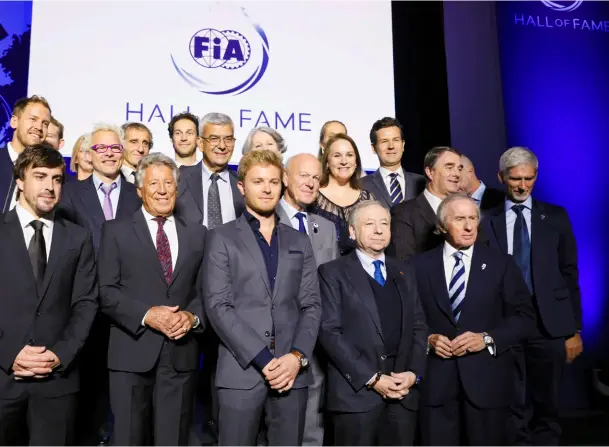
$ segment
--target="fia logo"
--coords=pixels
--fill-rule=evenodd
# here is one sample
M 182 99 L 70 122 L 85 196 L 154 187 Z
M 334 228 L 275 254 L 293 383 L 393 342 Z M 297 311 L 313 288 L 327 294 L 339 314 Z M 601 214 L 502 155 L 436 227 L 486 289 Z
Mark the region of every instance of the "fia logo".
M 191 38 L 190 47 L 190 53 L 194 60 L 200 65 L 207 68 L 214 68 L 237 69 L 242 67 L 248 62 L 250 55 L 250 45 L 246 38 L 239 32 L 232 30 L 226 30 L 220 31 L 215 29 L 207 28 L 199 31 Z
M 555 1 L 551 0 L 541 0 L 544 5 L 549 8 L 555 11 L 568 12 L 573 11 L 580 7 L 583 2 L 583 0 L 568 1 L 562 2 Z

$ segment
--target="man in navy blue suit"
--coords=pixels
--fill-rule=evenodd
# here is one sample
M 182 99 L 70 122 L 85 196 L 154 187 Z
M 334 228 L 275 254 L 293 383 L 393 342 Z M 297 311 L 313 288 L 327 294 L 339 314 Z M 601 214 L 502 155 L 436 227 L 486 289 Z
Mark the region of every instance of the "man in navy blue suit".
M 568 215 L 564 208 L 533 199 L 531 195 L 538 173 L 538 160 L 534 153 L 525 148 L 515 147 L 505 152 L 500 159 L 499 180 L 506 185 L 507 196 L 504 202 L 486 214 L 484 225 L 491 244 L 514 257 L 533 296 L 537 317 L 536 332 L 523 344 L 518 363 L 518 391 L 520 400 L 517 406 L 512 409 L 513 443 L 540 445 L 558 445 L 561 431 L 558 419 L 558 405 L 559 383 L 565 361 L 570 363 L 583 351 L 583 345 L 580 333 L 582 329 L 582 317 L 578 270 L 576 242 Z
M 446 197 L 438 208 L 438 232 L 446 239 L 442 245 L 415 258 L 419 292 L 426 316 L 430 334 L 428 340 L 429 352 L 425 376 L 421 384 L 421 439 L 423 445 L 494 445 L 506 445 L 506 418 L 515 399 L 513 391 L 515 364 L 513 348 L 532 332 L 534 324 L 534 313 L 530 294 L 514 260 L 499 251 L 477 242 L 480 210 L 472 198 L 460 193 Z

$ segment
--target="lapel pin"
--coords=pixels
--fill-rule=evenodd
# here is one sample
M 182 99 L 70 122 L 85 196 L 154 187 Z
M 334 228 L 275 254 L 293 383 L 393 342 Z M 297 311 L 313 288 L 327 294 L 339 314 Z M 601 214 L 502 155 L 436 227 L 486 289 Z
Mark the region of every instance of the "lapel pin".
M 401 270 L 400 273 L 401 275 L 405 275 L 404 274 Z
M 541 216 L 541 220 L 544 220 L 546 216 L 544 215 L 546 214 L 541 214 L 540 218 Z
M 313 229 L 314 233 L 318 233 L 318 224 L 315 222 L 313 222 Z
M 481 269 L 484 270 L 485 270 L 486 266 L 486 264 L 482 264 Z

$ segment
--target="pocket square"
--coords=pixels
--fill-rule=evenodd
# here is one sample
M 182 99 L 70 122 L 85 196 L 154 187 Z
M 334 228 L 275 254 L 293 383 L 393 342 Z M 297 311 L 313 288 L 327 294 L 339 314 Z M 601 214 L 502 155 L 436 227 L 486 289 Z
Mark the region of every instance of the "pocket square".
M 304 254 L 303 251 L 297 250 L 289 250 L 288 253 L 291 254 Z

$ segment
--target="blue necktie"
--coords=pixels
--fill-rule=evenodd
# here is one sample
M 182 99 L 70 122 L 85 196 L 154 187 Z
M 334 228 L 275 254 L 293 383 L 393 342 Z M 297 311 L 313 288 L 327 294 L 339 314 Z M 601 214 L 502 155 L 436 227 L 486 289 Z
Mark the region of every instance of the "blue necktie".
M 531 269 L 531 247 L 527 224 L 523 214 L 524 205 L 515 205 L 511 208 L 516 214 L 516 220 L 514 225 L 513 242 L 513 256 L 523 275 L 530 292 L 533 292 Z
M 403 195 L 402 190 L 400 184 L 398 180 L 398 173 L 392 173 L 388 175 L 391 177 L 390 186 L 390 194 L 393 206 L 403 201 Z
M 452 272 L 452 276 L 449 285 L 449 295 L 451 308 L 455 322 L 458 322 L 462 308 L 462 304 L 465 296 L 465 269 L 463 261 L 462 262 L 463 252 L 458 251 L 453 254 L 455 260 L 455 264 Z
M 375 268 L 374 275 L 374 279 L 382 286 L 386 285 L 385 284 L 385 279 L 382 272 L 381 267 L 383 265 L 383 261 L 380 260 L 372 261 Z
M 295 214 L 295 216 L 299 222 L 299 226 L 298 231 L 302 233 L 306 233 L 306 229 L 305 222 L 306 217 L 304 213 L 299 212 Z

